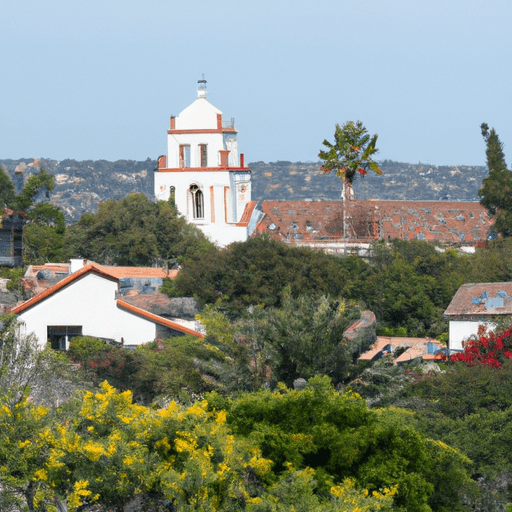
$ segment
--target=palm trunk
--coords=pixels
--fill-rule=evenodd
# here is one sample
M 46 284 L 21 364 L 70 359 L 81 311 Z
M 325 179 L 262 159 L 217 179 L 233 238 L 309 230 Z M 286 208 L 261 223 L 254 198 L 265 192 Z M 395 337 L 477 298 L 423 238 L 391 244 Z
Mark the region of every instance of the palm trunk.
M 347 214 L 347 200 L 351 200 L 354 198 L 353 183 L 344 179 L 342 189 L 343 211 L 343 239 L 348 239 L 349 237 L 348 233 Z

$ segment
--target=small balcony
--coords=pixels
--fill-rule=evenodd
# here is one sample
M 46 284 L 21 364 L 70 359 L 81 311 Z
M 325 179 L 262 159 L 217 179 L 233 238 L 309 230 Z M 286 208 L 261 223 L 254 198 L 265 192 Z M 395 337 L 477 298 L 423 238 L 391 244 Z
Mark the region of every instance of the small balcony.
M 225 129 L 234 129 L 235 127 L 235 122 L 234 118 L 229 119 L 231 120 L 223 120 L 222 123 L 222 128 Z

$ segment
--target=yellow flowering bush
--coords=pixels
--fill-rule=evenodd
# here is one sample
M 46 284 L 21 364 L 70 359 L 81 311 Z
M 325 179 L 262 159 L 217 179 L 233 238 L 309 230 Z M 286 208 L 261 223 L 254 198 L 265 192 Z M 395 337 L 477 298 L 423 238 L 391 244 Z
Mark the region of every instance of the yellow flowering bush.
M 290 390 L 283 386 L 276 392 L 264 391 L 228 400 L 211 395 L 187 408 L 172 401 L 165 408 L 145 407 L 133 403 L 131 392 L 119 393 L 105 381 L 96 393 L 86 391 L 54 416 L 45 409 L 34 405 L 26 398 L 13 406 L 0 397 L 0 484 L 3 490 L 28 496 L 33 510 L 50 510 L 57 499 L 71 512 L 83 507 L 103 507 L 97 510 L 122 510 L 133 498 L 154 496 L 158 507 L 163 502 L 172 503 L 177 512 L 246 510 L 250 512 L 354 512 L 387 511 L 397 506 L 410 511 L 427 511 L 434 502 L 440 510 L 447 510 L 455 503 L 449 482 L 463 483 L 467 477 L 463 465 L 467 462 L 457 451 L 442 443 L 426 439 L 405 423 L 399 410 L 370 411 L 356 393 L 339 394 L 325 379 L 312 379 L 304 391 Z

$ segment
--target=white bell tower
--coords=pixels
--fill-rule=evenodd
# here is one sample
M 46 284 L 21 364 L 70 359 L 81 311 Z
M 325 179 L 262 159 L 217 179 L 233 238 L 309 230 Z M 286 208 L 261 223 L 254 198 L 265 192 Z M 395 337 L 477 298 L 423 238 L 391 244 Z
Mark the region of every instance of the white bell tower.
M 207 101 L 206 79 L 202 78 L 198 82 L 197 99 L 176 117 L 171 117 L 167 140 L 167 155 L 158 157 L 158 167 L 154 173 L 155 193 L 157 200 L 168 200 L 172 195 L 178 210 L 189 222 L 198 226 L 212 241 L 220 246 L 226 246 L 233 242 L 246 240 L 248 236 L 247 227 L 255 205 L 251 198 L 251 171 L 244 163 L 244 155 L 238 153 L 237 133 L 233 120 L 222 121 L 222 112 Z

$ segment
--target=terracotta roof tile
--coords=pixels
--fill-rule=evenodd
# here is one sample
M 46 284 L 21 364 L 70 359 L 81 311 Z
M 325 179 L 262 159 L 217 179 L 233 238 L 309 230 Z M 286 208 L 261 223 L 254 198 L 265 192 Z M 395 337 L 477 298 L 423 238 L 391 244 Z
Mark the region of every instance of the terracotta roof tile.
M 492 225 L 486 209 L 477 202 L 419 201 L 353 200 L 347 202 L 348 241 L 366 241 L 370 242 L 377 239 L 415 239 L 470 244 L 485 240 Z M 263 201 L 261 205 L 262 216 L 256 228 L 257 233 L 268 232 L 272 237 L 289 243 L 318 244 L 327 241 L 346 239 L 343 235 L 343 201 L 326 200 L 324 201 Z
M 445 312 L 445 317 L 452 317 L 462 315 L 470 316 L 473 315 L 479 316 L 512 315 L 512 282 L 502 282 L 500 283 L 476 283 L 464 284 L 459 288 Z
M 43 265 L 30 265 L 27 271 L 31 270 L 31 274 L 33 275 L 37 274 L 38 271 L 43 270 L 49 270 L 55 273 L 64 274 L 68 274 L 70 266 L 69 264 L 61 263 L 47 263 Z
M 256 206 L 257 202 L 255 201 L 251 201 L 246 204 L 244 211 L 240 220 L 237 224 L 237 226 L 246 227 L 247 227 L 250 221 L 253 212 Z
M 166 277 L 174 279 L 180 270 L 166 270 L 162 268 L 146 267 L 132 267 L 112 266 L 100 265 L 96 263 L 93 264 L 111 276 L 118 279 L 127 278 L 166 278 Z
M 401 355 L 394 359 L 394 364 L 411 360 L 421 356 L 424 359 L 435 359 L 435 354 L 428 354 L 428 344 L 431 343 L 437 346 L 439 349 L 446 348 L 446 346 L 434 339 L 428 338 L 402 337 L 378 336 L 375 344 L 365 353 L 358 358 L 361 360 L 373 360 L 386 346 L 390 345 L 392 351 L 398 347 L 408 347 Z
M 159 324 L 170 328 L 177 331 L 203 338 L 204 335 L 196 331 L 190 329 L 178 323 L 171 321 L 159 316 L 139 308 L 121 300 L 116 300 L 117 304 L 124 309 Z

